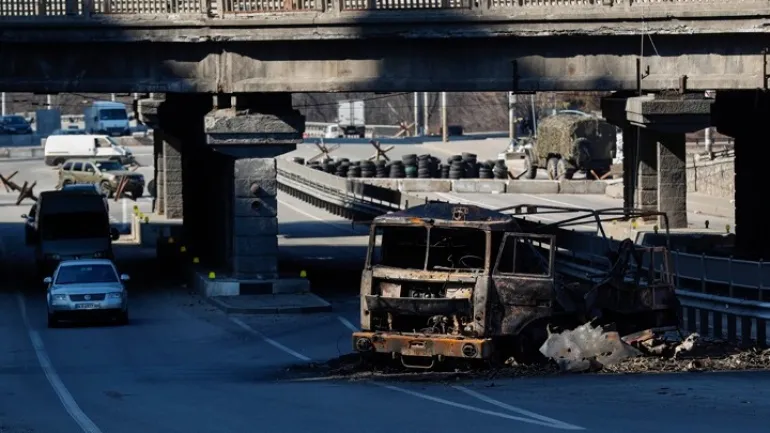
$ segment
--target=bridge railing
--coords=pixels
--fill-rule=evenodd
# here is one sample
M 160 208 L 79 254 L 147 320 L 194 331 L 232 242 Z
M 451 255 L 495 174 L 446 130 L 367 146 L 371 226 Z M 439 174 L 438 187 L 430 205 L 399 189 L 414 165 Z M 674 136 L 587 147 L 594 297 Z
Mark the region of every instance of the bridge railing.
M 725 0 L 670 0 L 662 2 L 658 0 L 0 0 L 0 18 L 14 18 L 34 16 L 153 15 L 177 14 L 182 15 L 201 15 L 213 17 L 240 16 L 250 14 L 289 12 L 345 12 L 387 10 L 466 10 L 470 9 L 533 12 L 541 11 L 545 13 L 557 9 L 561 12 L 620 11 L 644 8 L 645 14 L 668 11 L 672 6 L 707 5 L 724 6 Z M 742 6 L 754 4 L 767 6 L 767 2 L 759 0 L 746 0 L 738 3 Z

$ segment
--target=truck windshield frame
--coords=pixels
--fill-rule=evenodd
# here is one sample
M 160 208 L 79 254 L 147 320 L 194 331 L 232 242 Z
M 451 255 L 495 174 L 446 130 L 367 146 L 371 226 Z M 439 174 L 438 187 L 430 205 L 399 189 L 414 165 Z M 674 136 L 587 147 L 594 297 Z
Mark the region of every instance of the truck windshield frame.
M 374 266 L 427 271 L 483 272 L 488 273 L 490 269 L 491 232 L 477 228 L 435 225 L 402 225 L 379 224 L 371 226 L 370 237 L 367 253 L 366 266 L 368 270 Z

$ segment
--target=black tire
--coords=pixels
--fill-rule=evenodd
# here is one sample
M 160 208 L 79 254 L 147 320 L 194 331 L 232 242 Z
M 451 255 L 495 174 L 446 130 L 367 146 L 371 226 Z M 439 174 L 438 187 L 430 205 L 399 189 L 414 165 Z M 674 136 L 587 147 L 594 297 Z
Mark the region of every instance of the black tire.
M 531 179 L 535 179 L 537 174 L 537 167 L 532 164 L 532 161 L 530 156 L 529 155 L 525 155 L 524 161 L 525 169 L 525 173 L 524 177 L 531 180 Z
M 49 313 L 48 312 L 47 319 L 47 327 L 50 328 L 57 328 L 59 327 L 59 323 L 58 319 L 55 314 Z
M 574 169 L 570 168 L 568 162 L 563 158 L 558 160 L 556 171 L 558 175 L 558 180 L 571 180 L 573 177 L 575 172 Z
M 70 181 L 72 180 L 66 179 L 62 181 L 61 187 L 64 188 L 62 187 L 70 185 L 74 182 Z
M 143 196 L 143 191 L 141 190 L 134 190 L 136 191 L 132 191 L 131 194 L 132 199 L 136 201 L 137 200 Z
M 546 169 L 549 179 L 556 180 L 559 176 L 559 172 L 558 168 L 559 158 L 553 157 L 549 157 L 546 163 Z

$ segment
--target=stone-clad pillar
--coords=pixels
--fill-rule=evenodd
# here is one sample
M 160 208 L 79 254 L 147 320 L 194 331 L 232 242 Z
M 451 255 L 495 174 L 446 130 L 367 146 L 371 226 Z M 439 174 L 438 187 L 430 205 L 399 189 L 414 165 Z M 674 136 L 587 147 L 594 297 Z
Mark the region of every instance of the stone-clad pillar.
M 153 177 L 156 188 L 156 194 L 153 205 L 153 211 L 159 215 L 165 215 L 164 196 L 165 186 L 164 165 L 165 167 L 163 152 L 164 145 L 162 137 L 162 132 L 159 128 L 153 131 L 154 175 Z
M 623 166 L 624 208 L 629 209 L 635 208 L 636 204 L 636 180 L 635 178 L 637 162 L 637 158 L 636 151 L 637 147 L 638 127 L 629 125 L 623 126 Z
M 295 149 L 297 143 L 301 142 L 304 129 L 304 116 L 291 107 L 291 94 L 245 94 L 229 98 L 222 95 L 217 97 L 217 108 L 209 113 L 204 120 L 207 145 L 216 152 L 231 158 L 230 172 L 221 174 L 230 184 L 221 184 L 221 195 L 228 198 L 222 204 L 225 214 L 222 222 L 226 262 L 232 277 L 242 281 L 273 280 L 278 279 L 278 267 L 277 174 L 275 157 Z
M 233 174 L 232 252 L 230 259 L 230 265 L 235 275 L 249 279 L 274 279 L 278 277 L 278 240 L 276 160 L 272 158 L 239 158 L 234 161 Z
M 637 152 L 635 203 L 638 209 L 654 212 L 658 210 L 658 169 L 657 146 L 656 134 L 650 130 L 640 129 L 638 133 L 639 135 L 639 142 Z
M 657 149 L 657 162 L 658 174 L 657 179 L 658 211 L 667 213 L 669 228 L 688 228 L 687 212 L 686 157 L 685 133 L 673 133 L 671 134 L 660 134 Z
M 746 91 L 717 91 L 713 113 L 714 124 L 719 132 L 735 138 L 735 177 L 734 181 L 735 219 L 735 257 L 750 260 L 770 260 L 770 226 L 767 221 L 767 204 L 766 193 L 770 188 L 770 176 L 767 172 L 770 153 L 767 144 L 766 125 L 770 116 L 770 92 L 759 90 Z

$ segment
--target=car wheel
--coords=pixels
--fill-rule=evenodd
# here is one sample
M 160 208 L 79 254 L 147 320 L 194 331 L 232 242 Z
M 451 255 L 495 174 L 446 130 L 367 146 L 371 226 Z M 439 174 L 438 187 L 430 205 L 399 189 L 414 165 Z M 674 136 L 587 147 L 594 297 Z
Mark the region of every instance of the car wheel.
M 59 325 L 58 319 L 56 318 L 55 314 L 51 313 L 48 313 L 47 320 L 47 327 L 50 328 L 57 328 Z
M 143 193 L 143 191 L 141 190 L 137 190 L 132 192 L 132 196 L 133 200 L 137 200 L 142 197 Z

